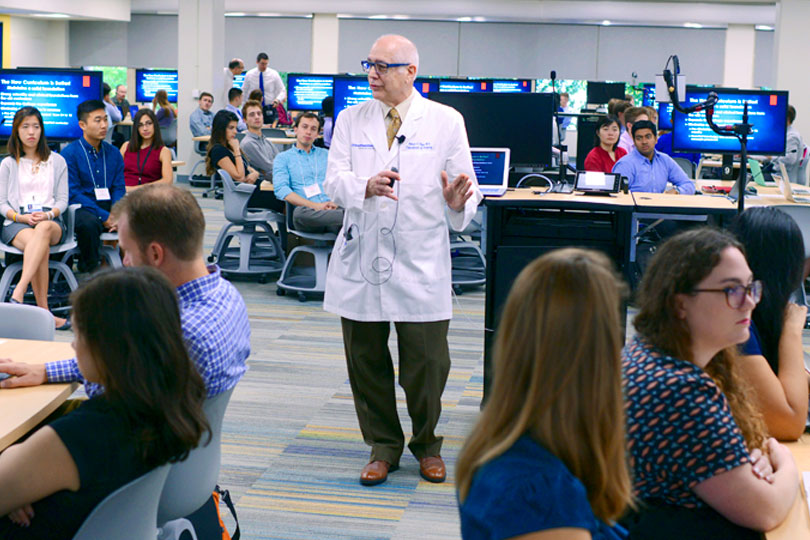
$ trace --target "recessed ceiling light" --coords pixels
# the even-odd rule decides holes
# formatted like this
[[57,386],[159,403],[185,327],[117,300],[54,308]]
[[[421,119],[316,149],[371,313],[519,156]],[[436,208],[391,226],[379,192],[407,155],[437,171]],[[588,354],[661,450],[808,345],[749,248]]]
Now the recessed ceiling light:
[[755,30],[767,31],[773,31],[774,29],[774,27],[773,26],[765,25],[756,25],[755,28]]
[[456,19],[458,23],[459,22],[470,22],[473,20],[472,17],[460,17]]
[[698,29],[703,28],[703,24],[688,22],[683,24],[683,26],[687,28],[693,28]]
[[383,20],[388,19],[388,16],[386,15],[373,15],[368,17],[370,19],[379,20]]
[[609,20],[603,20],[601,24],[604,26],[609,26],[613,23]]
[[477,17],[473,17],[473,21],[476,22],[485,22],[486,20],[486,18],[481,16],[475,16]]
[[70,18],[70,16],[66,14],[58,13],[37,13],[32,15],[33,17],[48,18],[62,19],[66,18]]
[[399,20],[407,20],[411,18],[407,15],[402,14],[392,15],[392,19]]
[[244,12],[226,12],[225,15],[227,17],[245,17],[247,14]]

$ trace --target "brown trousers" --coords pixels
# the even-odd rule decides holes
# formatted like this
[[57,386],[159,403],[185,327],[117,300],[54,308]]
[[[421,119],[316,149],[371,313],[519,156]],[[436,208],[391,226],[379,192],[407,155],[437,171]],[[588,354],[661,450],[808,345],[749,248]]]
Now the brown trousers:
[[[388,346],[390,322],[362,322],[341,318],[348,371],[358,420],[365,442],[372,447],[371,461],[382,460],[397,466],[404,448],[404,436],[397,412],[393,363]],[[443,438],[436,436],[434,431],[441,413],[441,397],[445,387],[450,367],[449,349],[447,339],[449,320],[422,323],[395,322],[398,339],[399,365],[399,382],[405,391],[408,410],[414,431],[407,448],[418,458],[439,455]]]

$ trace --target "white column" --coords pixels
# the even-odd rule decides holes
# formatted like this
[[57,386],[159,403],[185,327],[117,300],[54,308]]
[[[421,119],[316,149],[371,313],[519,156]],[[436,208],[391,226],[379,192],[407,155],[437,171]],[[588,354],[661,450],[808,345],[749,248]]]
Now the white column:
[[203,91],[214,93],[215,88],[223,86],[224,46],[224,0],[179,0],[178,23],[178,69],[179,73],[178,92],[178,122],[177,126],[178,148],[178,159],[186,161],[187,165],[178,171],[182,174],[188,174],[200,156],[194,152],[189,123],[190,114],[198,107],[197,96]]
[[327,73],[325,74],[337,73],[338,67],[339,25],[339,20],[336,14],[327,14],[315,13],[312,19],[312,48],[311,73]]
[[781,0],[777,5],[777,23],[775,31],[774,54],[776,89],[789,91],[789,101],[797,110],[795,125],[807,143],[810,139],[810,82],[810,72],[806,69],[807,63],[808,42],[807,21],[810,21],[810,3],[806,0]]
[[748,89],[753,87],[754,71],[755,43],[755,29],[753,25],[729,24],[726,33],[723,86]]

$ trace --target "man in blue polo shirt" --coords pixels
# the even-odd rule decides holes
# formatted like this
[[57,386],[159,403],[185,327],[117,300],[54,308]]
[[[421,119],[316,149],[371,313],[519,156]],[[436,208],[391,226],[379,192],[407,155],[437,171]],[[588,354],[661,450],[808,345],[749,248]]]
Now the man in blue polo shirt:
[[336,233],[341,229],[344,212],[324,192],[323,187],[329,154],[325,149],[313,146],[320,128],[320,121],[314,113],[304,113],[296,118],[295,126],[296,142],[295,146],[289,150],[278,154],[273,161],[273,180],[275,195],[277,199],[286,201],[297,207],[293,215],[293,222],[296,228],[306,232],[319,233],[326,231]]
[[[695,187],[694,183],[671,157],[655,149],[657,138],[657,127],[648,119],[634,122],[632,132],[634,147],[628,154],[617,161],[612,170],[628,178],[630,191],[659,193],[690,194],[695,194]],[[667,189],[667,183],[671,183],[674,187]]]
[[76,211],[74,227],[80,255],[78,266],[79,272],[91,272],[100,264],[101,232],[115,230],[115,222],[110,217],[110,211],[113,205],[125,195],[124,164],[121,154],[117,148],[104,141],[109,127],[108,118],[104,102],[100,100],[89,100],[80,104],[77,109],[78,123],[83,132],[83,137],[69,144],[61,153],[67,164],[69,187],[69,203],[83,205]]

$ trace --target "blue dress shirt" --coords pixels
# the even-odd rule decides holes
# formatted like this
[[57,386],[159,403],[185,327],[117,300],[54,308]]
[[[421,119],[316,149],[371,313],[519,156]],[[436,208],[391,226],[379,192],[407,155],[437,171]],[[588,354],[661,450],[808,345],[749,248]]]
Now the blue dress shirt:
[[[177,288],[183,337],[190,357],[204,381],[210,398],[234,387],[247,370],[246,360],[250,353],[250,326],[244,301],[234,286],[222,278],[218,266],[209,266],[209,275],[188,282]],[[104,389],[99,385],[85,381],[79,370],[77,360],[72,359],[46,363],[47,380],[52,383],[82,382],[89,397],[101,394]]]
[[210,135],[211,133],[212,124],[214,115],[211,111],[204,111],[198,107],[198,108],[193,111],[190,116],[190,128],[192,135],[196,137],[199,136]]
[[695,183],[688,178],[685,172],[667,155],[656,150],[651,161],[641,154],[634,146],[628,154],[616,162],[612,171],[628,178],[630,191],[658,193],[662,193],[666,190],[667,182],[671,182],[676,188],[680,194],[695,194]]
[[229,103],[225,108],[227,110],[234,113],[238,119],[237,130],[240,132],[245,131],[247,128],[246,124],[244,121],[241,110],[237,107]]
[[[290,149],[280,153],[275,157],[273,164],[273,182],[276,199],[283,200],[288,195],[293,192],[311,201],[319,203],[326,202],[330,200],[323,190],[323,184],[326,172],[328,159],[328,151],[319,147],[312,147],[309,153],[294,146]],[[321,192],[311,197],[306,196],[304,188],[316,184]]]
[[103,140],[98,151],[82,137],[66,146],[61,153],[67,164],[69,188],[69,204],[81,204],[83,209],[88,210],[104,222],[109,218],[109,212],[98,205],[95,192],[95,188],[108,188],[112,206],[125,195],[124,162],[119,150]]

